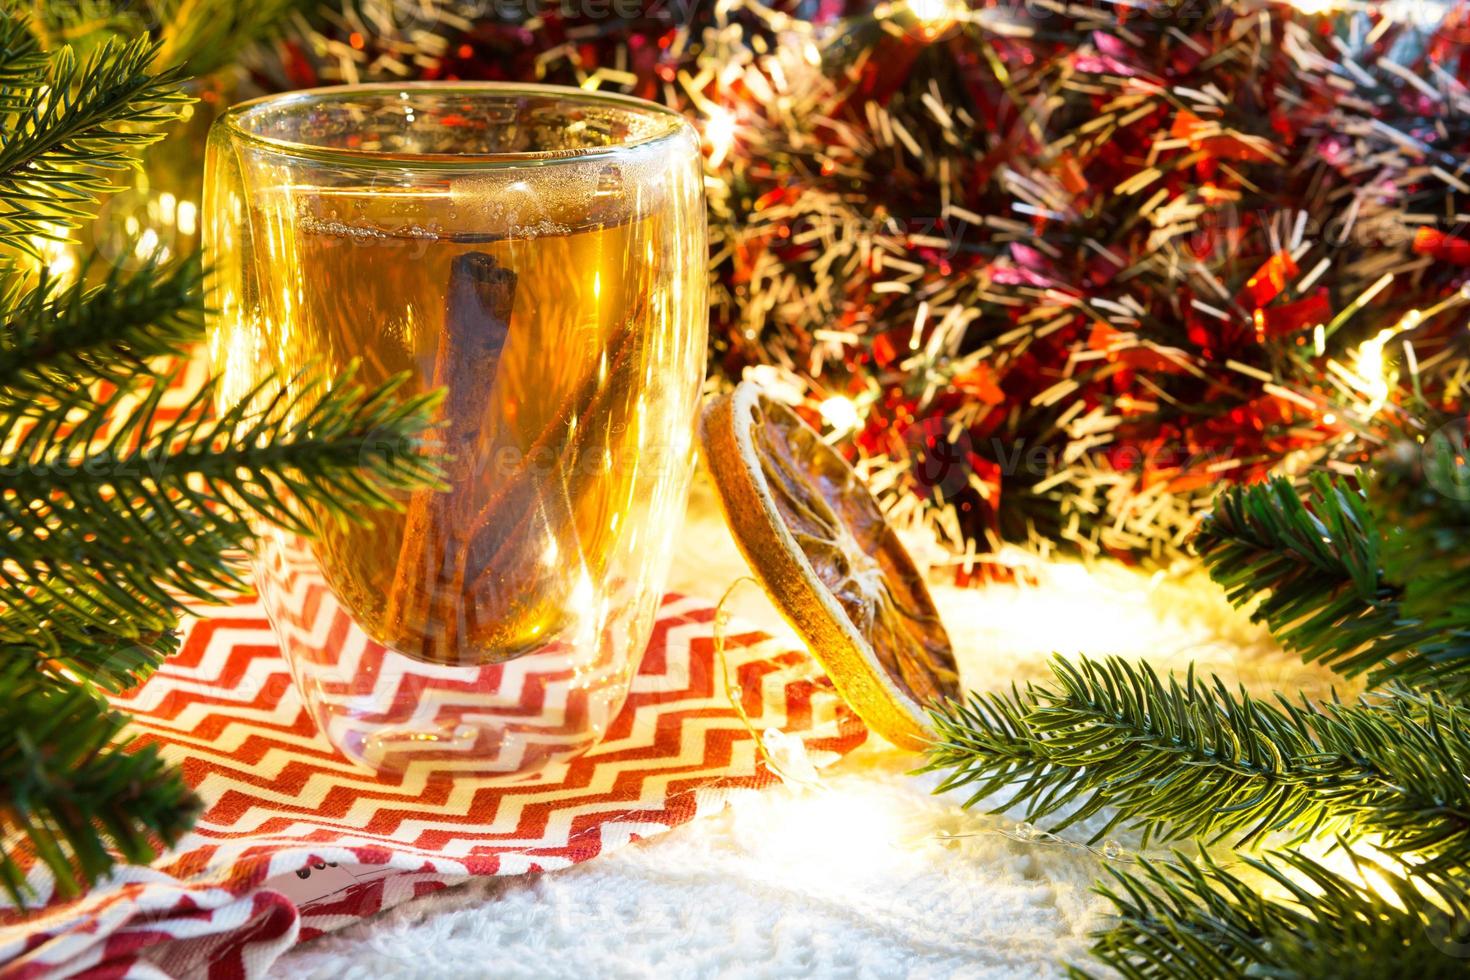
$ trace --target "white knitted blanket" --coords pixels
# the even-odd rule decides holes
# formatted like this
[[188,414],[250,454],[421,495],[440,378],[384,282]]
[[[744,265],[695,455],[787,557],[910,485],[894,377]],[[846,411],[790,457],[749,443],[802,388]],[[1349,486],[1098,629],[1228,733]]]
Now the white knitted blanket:
[[[276,962],[275,975],[343,980],[397,977],[1036,977],[1061,975],[1064,962],[1084,959],[1088,932],[1101,924],[1106,905],[1089,891],[1103,859],[1083,849],[1018,841],[1005,834],[1018,820],[962,808],[963,795],[932,796],[936,777],[907,775],[921,758],[878,744],[867,745],[821,778],[816,788],[779,787],[738,801],[730,810],[568,870],[535,876],[480,881],[429,896],[301,946]],[[1256,688],[1325,690],[1326,678],[1282,654],[1197,572],[1181,578],[1151,577],[1118,567],[1046,566],[1035,584],[935,592],[961,656],[962,675],[968,687],[993,689],[1044,675],[1052,652],[1145,657],[1162,669],[1181,667],[1190,660]],[[672,589],[714,598],[746,570],[704,491],[696,492]],[[771,629],[783,628],[756,589],[743,589],[736,597],[737,611]],[[1069,829],[1070,838],[1086,839],[1091,827]]]

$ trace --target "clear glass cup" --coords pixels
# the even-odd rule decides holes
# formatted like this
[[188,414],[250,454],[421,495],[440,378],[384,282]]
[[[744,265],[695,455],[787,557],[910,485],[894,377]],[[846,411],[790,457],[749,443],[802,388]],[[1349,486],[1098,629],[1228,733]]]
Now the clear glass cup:
[[223,402],[234,402],[269,377],[277,387],[309,367],[339,373],[355,362],[369,385],[408,372],[405,394],[445,387],[440,438],[451,455],[448,492],[413,492],[400,512],[371,512],[361,527],[315,519],[310,540],[264,527],[254,561],[257,584],[305,702],[322,730],[344,755],[389,772],[417,766],[481,775],[530,773],[583,751],[604,735],[623,704],[651,630],[691,473],[693,424],[703,372],[707,324],[705,215],[698,137],[680,115],[639,99],[545,86],[454,83],[329,88],[255,100],[230,109],[211,131],[206,168],[204,243],[210,269],[211,344]]

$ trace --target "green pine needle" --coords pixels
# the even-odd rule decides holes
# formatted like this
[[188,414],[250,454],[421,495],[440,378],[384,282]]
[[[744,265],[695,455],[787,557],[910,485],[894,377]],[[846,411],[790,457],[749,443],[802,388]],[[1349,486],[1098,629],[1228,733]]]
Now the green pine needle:
[[52,52],[43,84],[12,86],[8,92],[7,121],[0,133],[0,243],[34,255],[39,253],[33,238],[58,239],[56,228],[75,229],[101,195],[113,189],[109,174],[137,165],[135,151],[161,138],[152,128],[173,119],[188,99],[179,89],[180,75],[172,71],[152,74],[158,47],[145,36],[126,42],[108,39],[80,63],[69,47]]
[[121,693],[144,681],[164,659],[178,650],[180,636],[176,629],[150,631],[98,629],[85,621],[64,622],[65,608],[59,606],[51,612],[46,630],[38,632],[24,621],[10,622],[12,614],[7,611],[0,614],[0,664],[26,662],[42,676],[61,686],[74,685],[82,678],[105,693]]
[[0,662],[0,731],[8,736],[0,739],[0,833],[8,844],[4,862],[0,862],[0,885],[17,905],[27,898],[26,882],[11,841],[24,841],[30,853],[51,869],[61,895],[76,895],[80,881],[91,881],[110,870],[117,859],[138,864],[156,857],[159,843],[173,844],[188,827],[199,804],[153,746],[118,740],[126,720],[84,687],[58,685],[34,670],[25,658]]
[[[1352,870],[1339,872],[1306,854],[1279,851],[1258,859],[1245,858],[1245,868],[1230,868],[1207,856],[1108,868],[1112,881],[1097,888],[1116,908],[1118,920],[1094,935],[1093,957],[1123,976],[1140,980],[1230,980],[1242,976],[1315,980],[1320,977],[1375,979],[1391,975],[1427,980],[1464,977],[1470,948],[1470,900],[1463,875],[1408,875],[1348,850]],[[1073,976],[1090,975],[1076,967]]]
[[[1373,686],[1393,681],[1454,693],[1470,689],[1470,619],[1425,619],[1422,608],[1404,607],[1404,588],[1384,571],[1382,527],[1368,496],[1345,479],[1316,474],[1304,498],[1285,478],[1225,491],[1195,537],[1195,546],[1213,579],[1225,589],[1231,602],[1240,607],[1259,601],[1252,618],[1266,623],[1276,639],[1286,648],[1350,677],[1364,675]],[[1410,579],[1421,573],[1411,563],[1400,570]]]
[[148,5],[153,19],[163,25],[161,60],[167,66],[180,66],[191,75],[207,75],[234,63],[246,46],[272,34],[292,11],[300,8],[299,0],[150,0]]
[[19,17],[7,16],[8,11],[0,11],[0,112],[12,112],[24,104],[23,98],[44,83],[49,60],[26,22]]
[[1266,622],[1280,643],[1309,660],[1319,660],[1348,676],[1362,673],[1419,638],[1398,630],[1398,591],[1382,582],[1378,551],[1378,536],[1364,496],[1341,479],[1319,474],[1313,479],[1309,498],[1304,499],[1287,479],[1277,478],[1265,483],[1231,489],[1222,494],[1195,537],[1195,546],[1214,581],[1226,590],[1228,599],[1238,607],[1260,599],[1253,618]]
[[0,602],[8,608],[0,630],[12,629],[11,640],[43,634],[77,641],[99,631],[128,639],[171,630],[185,600],[211,601],[216,590],[242,588],[239,565],[222,556],[249,544],[254,517],[306,535],[317,516],[359,521],[363,509],[399,506],[395,493],[438,479],[437,462],[421,453],[420,437],[431,427],[438,396],[396,397],[402,378],[366,392],[347,374],[326,391],[322,378],[301,376],[285,385],[270,381],[216,416],[208,411],[214,387],[208,385],[172,420],[159,415],[167,378],[154,385],[130,412],[122,412],[126,389],[99,403],[76,391],[36,418],[0,416],[0,436],[17,446],[0,464],[0,504],[8,561],[0,570]]
[[181,72],[222,65],[292,6],[288,0],[243,4],[220,0],[53,4],[0,0],[0,509],[0,839],[0,886],[19,902],[27,889],[18,847],[51,869],[65,895],[123,861],[147,861],[189,825],[197,803],[154,749],[118,740],[126,719],[99,698],[142,682],[177,647],[184,606],[243,586],[238,556],[262,521],[307,534],[326,520],[364,520],[365,509],[396,505],[405,490],[437,484],[440,468],[423,444],[438,404],[435,395],[402,397],[401,378],[367,391],[352,376],[269,379],[225,409],[211,413],[215,390],[207,388],[180,412],[163,411],[162,398],[174,378],[157,376],[159,359],[184,355],[202,333],[201,273],[197,259],[98,274],[90,262],[68,287],[33,268],[46,240],[61,240],[91,218],[100,198],[185,105]]
[[1381,550],[1385,578],[1400,585],[1400,608],[1405,617],[1433,636],[1418,643],[1411,656],[1397,658],[1378,667],[1377,676],[1424,688],[1443,691],[1462,700],[1470,697],[1470,546],[1470,464],[1461,435],[1450,425],[1421,445],[1415,440],[1407,440],[1383,455],[1375,468],[1368,495],[1382,541]]
[[971,786],[970,807],[997,793],[1004,795],[994,812],[1022,806],[1028,819],[1058,818],[1050,830],[1058,831],[1112,807],[1115,815],[1093,838],[1095,842],[1120,823],[1136,828],[1148,839],[1228,838],[1243,846],[1272,831],[1303,838],[1330,830],[1380,834],[1384,851],[1422,862],[1427,869],[1470,863],[1470,711],[1406,694],[1391,699],[1317,705],[1264,701],[1228,688],[1219,678],[1160,678],[1150,667],[1121,661],[1058,660],[1052,666],[1056,681],[1005,694],[972,694],[967,704],[949,703],[930,712],[937,737],[924,770],[950,770],[936,791]]
[[131,272],[117,266],[98,284],[89,287],[88,263],[71,286],[57,289],[43,271],[39,283],[5,307],[11,311],[0,337],[0,402],[10,411],[36,411],[38,398],[64,396],[99,380],[125,386],[139,376],[152,374],[151,358],[187,355],[190,345],[203,337],[203,317],[199,297],[203,277],[197,255],[167,267],[151,260]]

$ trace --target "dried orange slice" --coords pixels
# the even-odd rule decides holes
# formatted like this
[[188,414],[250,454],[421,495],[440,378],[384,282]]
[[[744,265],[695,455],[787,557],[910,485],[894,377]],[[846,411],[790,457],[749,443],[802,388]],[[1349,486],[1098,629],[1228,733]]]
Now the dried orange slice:
[[807,643],[841,695],[870,728],[900,747],[920,749],[930,741],[924,706],[935,699],[958,699],[960,690],[953,650],[923,579],[872,496],[852,468],[788,407],[765,396],[756,384],[745,382],[710,403],[702,413],[701,434],[706,461],[737,544],[779,609]]

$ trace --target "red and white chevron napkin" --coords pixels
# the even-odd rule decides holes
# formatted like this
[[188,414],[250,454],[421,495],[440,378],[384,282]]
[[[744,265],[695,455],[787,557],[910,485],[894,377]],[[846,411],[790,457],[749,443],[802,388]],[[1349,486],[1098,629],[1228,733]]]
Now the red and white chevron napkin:
[[[755,738],[730,701],[726,678],[755,730],[775,728],[800,738],[819,761],[836,759],[864,741],[865,731],[806,655],[752,630],[727,634],[723,665],[712,641],[714,609],[701,601],[668,596],[627,704],[600,746],[531,785],[505,787],[465,778],[377,776],[336,755],[301,705],[264,613],[254,601],[243,601],[192,624],[182,649],[142,687],[117,699],[146,738],[156,740],[207,804],[205,812],[188,838],[149,868],[126,868],[78,900],[53,903],[29,914],[0,912],[0,977],[71,976],[258,976],[289,946],[471,876],[533,873],[566,867],[723,807],[732,793],[757,789],[777,779],[759,759]],[[44,868],[36,865],[30,879],[43,901],[53,890]]]

